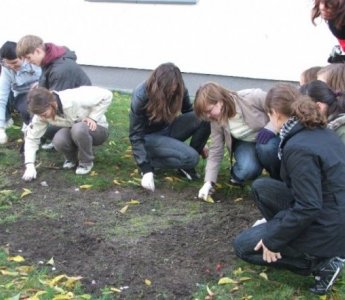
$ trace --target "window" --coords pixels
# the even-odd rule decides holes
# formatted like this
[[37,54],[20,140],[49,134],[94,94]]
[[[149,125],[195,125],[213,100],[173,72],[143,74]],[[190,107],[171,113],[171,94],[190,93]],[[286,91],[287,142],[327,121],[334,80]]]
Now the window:
[[94,2],[113,2],[132,3],[138,3],[136,4],[145,3],[149,3],[154,4],[152,3],[159,4],[195,4],[199,1],[197,0],[87,0],[85,1]]

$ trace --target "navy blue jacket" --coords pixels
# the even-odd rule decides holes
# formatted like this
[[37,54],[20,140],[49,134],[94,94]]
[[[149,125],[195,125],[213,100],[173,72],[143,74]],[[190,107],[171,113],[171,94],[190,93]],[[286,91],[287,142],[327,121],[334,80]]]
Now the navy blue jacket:
[[272,251],[280,251],[288,244],[302,252],[321,257],[345,256],[345,146],[334,132],[324,128],[308,129],[297,123],[290,132],[284,141],[281,169],[281,177],[291,191],[294,199],[292,207],[277,214],[270,222],[270,226],[263,240],[264,244]]

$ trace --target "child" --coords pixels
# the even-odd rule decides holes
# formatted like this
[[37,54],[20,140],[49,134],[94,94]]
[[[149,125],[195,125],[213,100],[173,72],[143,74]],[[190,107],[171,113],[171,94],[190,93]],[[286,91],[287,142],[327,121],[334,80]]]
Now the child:
[[34,165],[35,161],[36,153],[40,143],[40,139],[44,134],[50,124],[57,126],[60,128],[55,135],[52,142],[56,150],[63,153],[65,157],[65,161],[63,165],[63,169],[71,169],[77,166],[76,170],[76,174],[81,175],[89,173],[92,170],[94,157],[93,152],[93,146],[101,145],[108,138],[108,125],[105,114],[112,100],[112,93],[108,90],[102,88],[91,86],[83,86],[78,88],[70,89],[58,92],[52,91],[39,87],[30,91],[28,97],[29,105],[28,103],[29,110],[34,116],[28,128],[25,140],[25,162],[26,168],[23,178],[26,182],[36,178],[36,170]]

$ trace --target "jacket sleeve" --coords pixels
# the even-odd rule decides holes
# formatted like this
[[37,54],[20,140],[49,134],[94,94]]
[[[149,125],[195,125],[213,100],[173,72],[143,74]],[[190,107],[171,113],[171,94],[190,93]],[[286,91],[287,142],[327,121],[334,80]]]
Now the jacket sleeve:
[[143,84],[136,88],[132,95],[132,99],[131,104],[129,117],[130,121],[129,132],[129,137],[132,147],[132,152],[135,160],[137,164],[141,170],[144,174],[153,171],[153,167],[152,167],[145,148],[145,126],[148,121],[146,114],[146,109],[145,107],[148,100],[146,94],[146,86],[147,85]]
[[36,153],[39,147],[40,143],[40,138],[43,136],[47,129],[48,125],[48,123],[41,121],[39,117],[36,115],[34,115],[30,124],[29,124],[25,139],[24,152],[25,159],[25,163],[34,163],[36,159]]
[[273,219],[263,239],[264,244],[272,251],[281,251],[285,245],[299,236],[318,216],[322,208],[323,202],[321,186],[321,168],[317,156],[301,149],[296,149],[285,151],[283,155],[283,163],[291,182],[290,190],[293,197],[293,203],[291,207],[278,213]]
[[11,71],[6,68],[2,68],[1,74],[0,77],[0,128],[2,128],[5,126],[6,118],[6,108],[11,89],[11,84],[13,80],[11,75]]
[[189,93],[187,89],[185,89],[183,100],[181,112],[184,114],[185,113],[193,111],[193,106],[190,99]]
[[113,97],[112,92],[106,89],[93,87],[90,87],[90,89],[86,89],[86,91],[92,91],[92,95],[88,95],[91,96],[91,102],[87,105],[90,105],[90,112],[88,117],[92,119],[97,122],[104,116],[107,110],[111,103]]
[[210,181],[216,183],[220,167],[224,154],[224,145],[226,141],[226,134],[225,129],[216,122],[211,122],[211,130],[210,141],[209,154],[207,160],[205,172],[205,177],[204,181]]

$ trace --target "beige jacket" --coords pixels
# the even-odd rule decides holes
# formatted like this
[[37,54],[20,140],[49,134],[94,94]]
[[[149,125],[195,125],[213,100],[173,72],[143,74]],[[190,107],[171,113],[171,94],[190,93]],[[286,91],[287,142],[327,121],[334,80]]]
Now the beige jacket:
[[[235,101],[237,113],[241,114],[246,124],[252,129],[257,132],[264,127],[272,128],[264,108],[266,96],[266,92],[260,89],[246,89],[238,92],[239,97],[238,101]],[[224,143],[231,155],[232,139],[228,126],[223,126],[217,122],[212,121],[211,124],[211,129],[209,153],[205,170],[205,182],[210,181],[216,183],[220,166],[224,155]]]
[[106,89],[94,86],[83,86],[77,88],[69,89],[58,92],[53,92],[58,95],[61,101],[63,112],[62,116],[57,115],[54,120],[52,119],[44,119],[37,115],[34,115],[32,120],[28,127],[25,139],[25,163],[35,163],[36,151],[39,149],[40,139],[46,131],[49,124],[60,127],[70,127],[75,123],[82,121],[84,118],[88,117],[97,122],[97,125],[108,128],[108,123],[105,114],[112,100],[112,92]]

